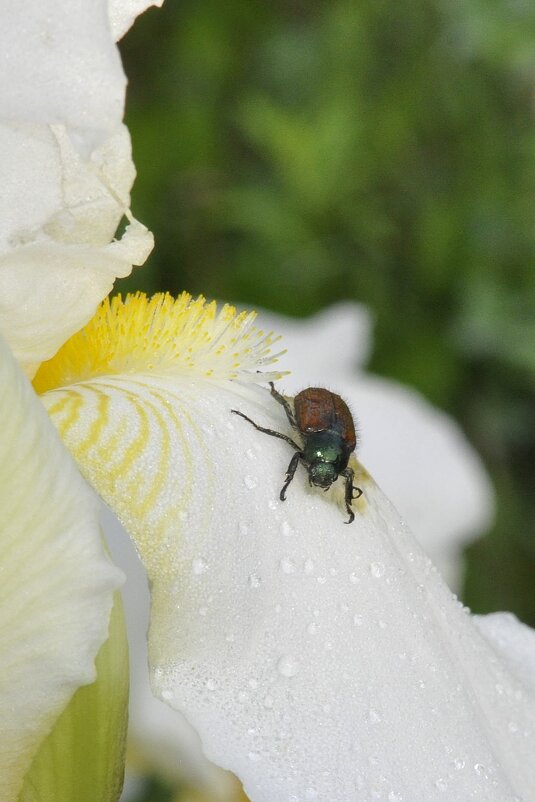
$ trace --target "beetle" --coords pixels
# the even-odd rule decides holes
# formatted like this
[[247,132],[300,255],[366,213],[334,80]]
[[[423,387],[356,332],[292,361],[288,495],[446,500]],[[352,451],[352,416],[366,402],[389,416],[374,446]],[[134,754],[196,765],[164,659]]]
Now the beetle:
[[292,428],[298,432],[303,441],[303,447],[299,446],[292,438],[282,433],[260,426],[243,413],[234,409],[230,411],[245,419],[261,432],[285,440],[296,450],[289,464],[283,486],[280,492],[280,500],[285,501],[287,488],[293,479],[300,461],[306,468],[310,484],[328,490],[340,475],[345,479],[345,504],[349,519],[346,523],[351,523],[355,517],[352,507],[352,501],[362,495],[362,489],[353,485],[354,471],[348,465],[349,458],[356,446],[356,436],[354,423],[350,410],[341,397],[324,388],[310,387],[297,394],[294,399],[294,410],[290,405],[287,399],[280,394],[270,381],[271,394],[278,403],[282,405]]

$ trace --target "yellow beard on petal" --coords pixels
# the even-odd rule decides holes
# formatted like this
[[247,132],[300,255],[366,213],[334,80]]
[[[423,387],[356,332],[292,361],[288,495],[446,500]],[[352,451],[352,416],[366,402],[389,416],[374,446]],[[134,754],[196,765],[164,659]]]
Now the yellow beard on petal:
[[160,375],[184,373],[190,376],[247,381],[263,381],[280,378],[281,374],[277,372],[257,374],[261,365],[275,362],[280,353],[271,356],[270,348],[279,338],[270,333],[266,334],[253,325],[256,312],[239,312],[226,303],[218,313],[216,302],[207,303],[203,296],[194,299],[186,292],[175,298],[167,293],[159,293],[149,298],[143,292],[104,300],[91,321],[64,344],[53,358],[42,364],[34,377],[33,386],[38,393],[107,375],[123,375],[154,372]]

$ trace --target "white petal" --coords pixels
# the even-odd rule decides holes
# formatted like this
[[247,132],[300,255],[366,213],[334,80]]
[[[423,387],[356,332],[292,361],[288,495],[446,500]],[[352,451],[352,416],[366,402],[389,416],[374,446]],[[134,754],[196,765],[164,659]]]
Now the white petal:
[[228,774],[209,762],[202,752],[199,737],[185,718],[152,694],[149,681],[147,646],[150,600],[146,574],[128,536],[110,510],[106,508],[104,512],[103,525],[114,562],[126,573],[126,581],[122,591],[126,617],[130,658],[131,681],[129,719],[129,738],[133,745],[134,754],[140,752],[152,769],[173,782],[187,783],[208,793],[213,800],[228,799],[235,783]]
[[109,0],[109,16],[113,37],[117,42],[128,31],[137,16],[151,6],[161,7],[164,0]]
[[77,137],[79,146],[88,153],[116,127],[122,119],[126,81],[110,31],[107,0],[56,0],[44,3],[40,0],[29,0],[23,3],[9,3],[2,8],[0,30],[0,58],[2,78],[0,93],[0,113],[4,120],[33,123],[63,124]]
[[62,446],[40,402],[14,362],[4,342],[0,339],[0,415],[4,429],[0,444],[0,562],[2,579],[0,589],[0,614],[2,622],[0,642],[0,716],[2,735],[0,742],[0,799],[14,799],[35,751],[76,688],[94,680],[94,656],[106,637],[113,590],[120,582],[120,573],[109,563],[100,540],[97,500],[80,476],[75,465]]
[[287,381],[288,386],[297,392],[305,387],[327,381],[326,376],[337,375],[346,375],[368,361],[371,349],[372,322],[370,313],[364,305],[351,302],[347,302],[334,305],[309,318],[297,319],[279,315],[263,310],[259,312],[258,322],[263,328],[281,333],[288,353],[280,357],[278,365],[281,371],[291,371]]
[[483,616],[474,616],[474,620],[482,634],[502,657],[519,679],[535,693],[535,634],[534,630],[520,622],[515,616],[509,613],[495,613]]
[[135,175],[128,132],[122,125],[93,154],[92,161],[85,164],[61,128],[0,126],[0,170],[6,179],[0,205],[0,326],[18,360],[27,367],[51,357],[62,343],[91,318],[100,300],[108,294],[116,278],[130,274],[133,264],[142,264],[152,248],[152,235],[140,224],[133,220],[120,241],[110,241],[129,203],[129,191]]
[[116,277],[128,275],[135,261],[144,259],[153,246],[152,235],[140,224],[135,222],[128,227],[120,241],[101,246],[60,244],[46,241],[18,248],[9,255],[0,256],[0,331],[4,332],[18,360],[26,367],[50,358],[64,341],[91,318],[99,301],[109,293]]
[[[283,504],[277,497],[292,450],[286,443],[254,430],[248,422],[231,415],[231,408],[239,408],[260,424],[289,432],[283,410],[260,388],[165,378],[133,376],[110,377],[45,395],[46,402],[87,473],[133,535],[152,584],[153,611],[150,636],[155,690],[171,705],[185,711],[201,735],[207,756],[239,775],[252,802],[323,800],[358,802],[380,796],[422,802],[443,798],[503,802],[534,796],[535,699],[479,634],[467,613],[451,595],[387,501],[362,470],[355,480],[366,491],[354,523],[346,527],[339,486],[325,494],[309,488],[301,467]],[[507,728],[513,718],[522,737]],[[72,416],[72,403],[85,414]]]

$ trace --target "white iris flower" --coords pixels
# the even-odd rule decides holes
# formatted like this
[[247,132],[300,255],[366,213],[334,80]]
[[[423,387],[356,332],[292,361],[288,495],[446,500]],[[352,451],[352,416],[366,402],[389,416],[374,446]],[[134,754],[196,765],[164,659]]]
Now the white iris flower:
[[[252,802],[351,802],[374,799],[421,802],[438,799],[510,802],[535,798],[534,634],[506,615],[475,621],[454,599],[393,508],[355,458],[351,461],[364,496],[354,503],[356,520],[347,527],[340,482],[325,493],[310,488],[301,467],[282,503],[278,494],[291,451],[285,442],[260,433],[230,410],[236,407],[263,426],[290,434],[284,411],[259,384],[279,375],[269,370],[275,338],[253,327],[253,315],[188,298],[134,296],[101,303],[116,278],[144,260],[152,244],[148,232],[132,219],[121,241],[111,241],[120,217],[128,213],[128,194],[133,176],[127,134],[121,125],[124,80],[112,41],[106,4],[94,0],[41,4],[36,0],[3,12],[0,40],[10,79],[2,91],[4,181],[0,249],[0,409],[2,413],[0,512],[2,584],[0,799],[16,800],[33,756],[75,688],[94,679],[93,660],[105,637],[118,576],[100,545],[95,498],[61,444],[50,419],[87,480],[113,509],[134,540],[151,582],[152,608],[149,650],[154,693],[185,713],[201,735],[207,756],[238,774]],[[136,4],[114,3],[109,16],[118,32]],[[55,776],[58,789],[71,770],[67,751]],[[97,798],[113,799],[120,783],[116,776]],[[101,717],[84,728],[105,729],[106,707],[100,704]],[[48,798],[73,799],[59,789]]]

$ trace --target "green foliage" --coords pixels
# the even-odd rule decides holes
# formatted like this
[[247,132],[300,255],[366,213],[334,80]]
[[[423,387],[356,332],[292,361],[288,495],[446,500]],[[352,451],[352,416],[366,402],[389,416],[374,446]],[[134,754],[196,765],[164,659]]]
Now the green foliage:
[[155,232],[158,245],[149,267],[134,274],[131,286],[199,292],[271,308],[292,315],[306,315],[339,299],[353,298],[369,305],[376,317],[373,370],[412,384],[457,417],[484,458],[498,486],[500,510],[494,535],[469,553],[465,599],[481,611],[507,606],[535,625],[535,492],[535,125],[533,117],[533,79],[535,63],[535,5],[527,0],[329,0],[320,1],[183,0],[147,14],[125,41],[124,54],[131,85],[128,113],[140,175],[134,192],[134,210]]

